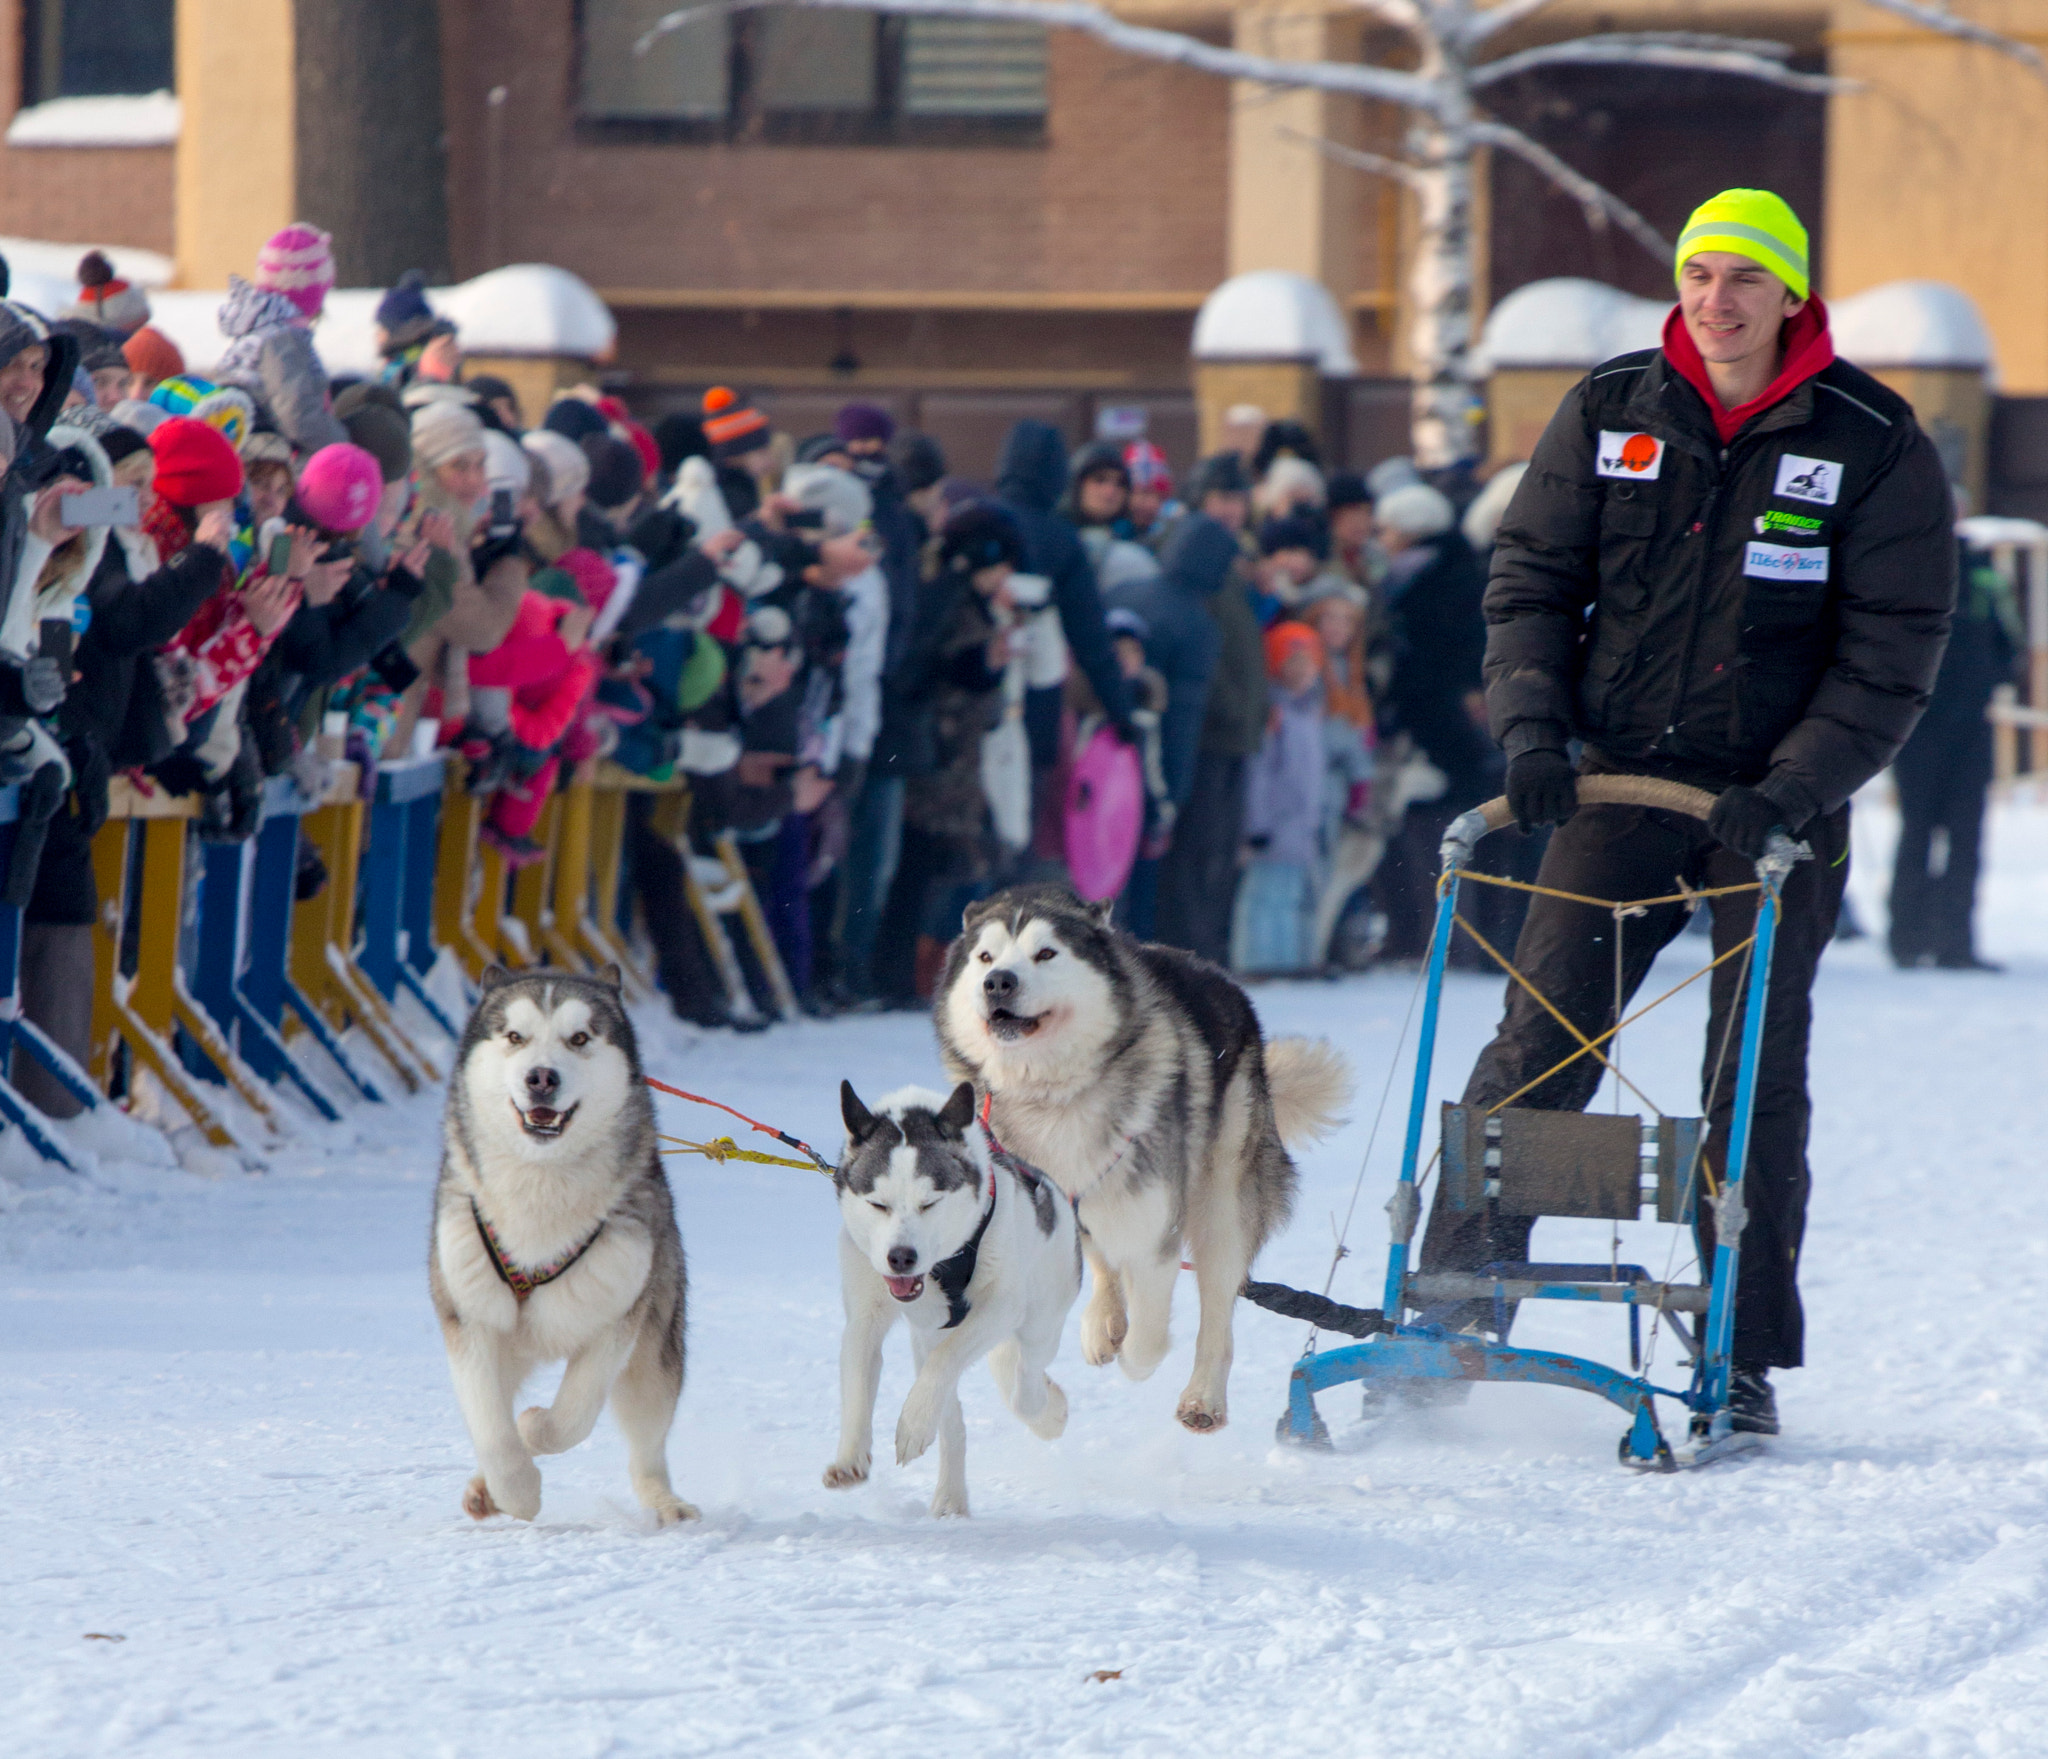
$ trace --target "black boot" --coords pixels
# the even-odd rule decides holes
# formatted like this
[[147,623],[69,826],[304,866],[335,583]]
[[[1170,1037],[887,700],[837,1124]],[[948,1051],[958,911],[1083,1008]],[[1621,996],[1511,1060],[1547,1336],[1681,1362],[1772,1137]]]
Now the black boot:
[[1735,1432],[1775,1436],[1781,1432],[1773,1391],[1766,1370],[1752,1372],[1735,1371],[1730,1378],[1728,1405],[1732,1428]]

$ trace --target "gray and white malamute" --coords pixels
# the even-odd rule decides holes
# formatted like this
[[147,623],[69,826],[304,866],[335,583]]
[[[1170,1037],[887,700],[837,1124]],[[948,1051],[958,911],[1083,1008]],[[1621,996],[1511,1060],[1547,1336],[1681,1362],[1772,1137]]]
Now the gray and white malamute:
[[933,1515],[966,1516],[965,1427],[957,1390],[961,1375],[985,1354],[1005,1402],[1037,1435],[1050,1440],[1062,1434],[1068,1414],[1065,1394],[1046,1374],[1081,1282],[1078,1226],[1071,1204],[1035,1171],[994,1150],[974,1117],[974,1088],[963,1082],[950,1097],[912,1087],[885,1097],[871,1113],[846,1082],[840,1095],[849,1140],[834,1177],[843,1221],[840,1250],[846,1322],[841,1354],[841,1435],[838,1454],[823,1476],[828,1488],[846,1488],[866,1480],[870,1471],[873,1415],[885,1336],[900,1315],[910,1324],[917,1374],[895,1430],[898,1464],[909,1464],[939,1439],[940,1461]]
[[[566,1451],[587,1438],[608,1398],[628,1442],[633,1491],[663,1525],[697,1515],[670,1487],[665,1445],[684,1380],[685,1262],[669,1190],[657,1150],[654,1114],[613,967],[594,979],[545,970],[515,975],[493,966],[464,1034],[449,1091],[430,1260],[430,1285],[459,1401],[481,1468],[462,1497],[465,1511],[478,1520],[500,1512],[531,1520],[541,1508],[541,1478],[533,1456]],[[516,1394],[534,1367],[556,1359],[568,1364],[552,1405],[513,1413]]]
[[947,1071],[990,1097],[989,1126],[999,1145],[1050,1175],[1077,1203],[1095,1286],[1081,1321],[1084,1355],[1094,1365],[1117,1359],[1134,1380],[1150,1376],[1168,1351],[1172,1298],[1185,1244],[1201,1299],[1195,1362],[1176,1414],[1189,1429],[1212,1432],[1226,1424],[1234,1304],[1254,1257],[1290,1212],[1298,1178],[1286,1147],[1327,1134],[1350,1090],[1349,1068],[1330,1044],[1295,1037],[1266,1044],[1243,990],[1221,969],[1178,950],[1136,942],[1060,886],[1014,888],[969,909],[938,989],[935,1020]]

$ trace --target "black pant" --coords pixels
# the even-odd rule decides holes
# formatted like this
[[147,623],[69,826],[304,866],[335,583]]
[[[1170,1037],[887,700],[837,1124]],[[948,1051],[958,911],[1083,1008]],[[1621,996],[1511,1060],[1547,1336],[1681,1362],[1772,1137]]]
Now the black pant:
[[[1944,964],[1969,964],[1975,956],[1972,926],[1986,795],[1993,771],[1993,731],[1980,716],[1960,721],[1923,722],[1893,763],[1901,813],[1901,829],[1890,901],[1890,952],[1900,964],[1914,964],[1927,955]],[[1940,872],[1932,871],[1933,835],[1938,830],[1945,834],[1946,857]]]
[[721,1024],[727,1017],[728,1005],[722,981],[706,947],[685,890],[682,851],[652,827],[655,795],[638,791],[627,795],[626,860],[628,877],[641,902],[645,924],[656,954],[657,978],[678,1017],[705,1025]]
[[1246,759],[1206,750],[1199,753],[1191,792],[1176,821],[1171,845],[1159,865],[1156,920],[1157,941],[1187,950],[1221,965],[1228,965],[1233,907],[1239,872],[1238,855],[1245,814]]
[[[1732,1364],[1740,1370],[1799,1366],[1802,1360],[1803,1320],[1796,1279],[1809,1185],[1806,1149],[1810,1118],[1806,1079],[1811,983],[1833,930],[1847,875],[1848,811],[1845,807],[1805,829],[1815,859],[1800,864],[1785,885],[1774,955],[1744,1189],[1749,1218],[1742,1240]],[[1585,806],[1553,835],[1540,870],[1540,884],[1584,896],[1621,901],[1674,894],[1680,880],[1694,890],[1752,882],[1753,866],[1714,842],[1698,820],[1636,807]],[[1609,910],[1540,895],[1534,898],[1514,955],[1517,968],[1589,1038],[1615,1023],[1615,921]],[[1503,1025],[1477,1062],[1463,1097],[1466,1105],[1492,1106],[1568,1056],[1578,1046],[1563,1027],[1511,979]],[[1419,1260],[1423,1270],[1476,1270],[1489,1262],[1526,1260],[1533,1219],[1451,1210],[1440,1181]],[[1706,1168],[1718,1184],[1733,1106],[1742,1024],[1727,1030],[1745,960],[1740,954],[1713,971],[1702,1093],[1711,1092]],[[1683,904],[1661,904],[1625,922],[1622,982],[1623,1001],[1636,993],[1658,951],[1681,931],[1688,915]],[[1582,1111],[1599,1085],[1603,1067],[1588,1054],[1514,1102],[1521,1107]],[[1758,895],[1740,893],[1711,900],[1716,956],[1753,932]],[[1696,1231],[1703,1265],[1712,1268],[1712,1211],[1701,1193]]]

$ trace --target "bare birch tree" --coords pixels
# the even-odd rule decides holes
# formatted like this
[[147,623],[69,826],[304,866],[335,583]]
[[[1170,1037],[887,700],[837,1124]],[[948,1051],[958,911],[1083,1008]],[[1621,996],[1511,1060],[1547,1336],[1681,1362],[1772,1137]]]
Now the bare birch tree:
[[[1496,39],[1546,10],[1554,0],[1338,0],[1406,37],[1418,64],[1412,71],[1355,62],[1285,60],[1224,48],[1181,32],[1134,24],[1084,0],[710,0],[669,13],[639,41],[642,53],[660,36],[707,14],[776,4],[887,13],[992,18],[1081,31],[1123,52],[1270,87],[1323,90],[1401,107],[1411,121],[1396,153],[1372,153],[1301,135],[1305,143],[1347,165],[1400,182],[1416,203],[1417,245],[1408,268],[1409,322],[1407,345],[1414,381],[1412,445],[1424,467],[1448,466],[1475,453],[1473,184],[1478,153],[1487,147],[1517,156],[1580,205],[1595,229],[1615,224],[1656,255],[1668,254],[1673,246],[1626,203],[1529,136],[1485,112],[1484,95],[1494,86],[1523,73],[1561,66],[1634,66],[1719,73],[1806,93],[1828,94],[1848,89],[1844,82],[1790,68],[1791,48],[1772,40],[1683,31],[1602,31],[1498,55]],[[1867,0],[1909,21],[2015,59],[2048,81],[2048,63],[2033,47],[1954,14],[1945,0]]]

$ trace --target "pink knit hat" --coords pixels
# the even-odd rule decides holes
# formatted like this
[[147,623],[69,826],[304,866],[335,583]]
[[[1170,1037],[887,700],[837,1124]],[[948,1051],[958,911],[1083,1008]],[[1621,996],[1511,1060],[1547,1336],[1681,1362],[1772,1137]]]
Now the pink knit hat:
[[253,278],[256,287],[279,293],[290,300],[309,321],[320,315],[326,295],[336,281],[330,234],[303,223],[295,223],[275,233],[260,249]]
[[303,467],[297,483],[297,500],[306,515],[327,531],[344,535],[355,533],[367,525],[376,512],[383,488],[382,472],[373,454],[352,444],[335,443],[316,451]]

